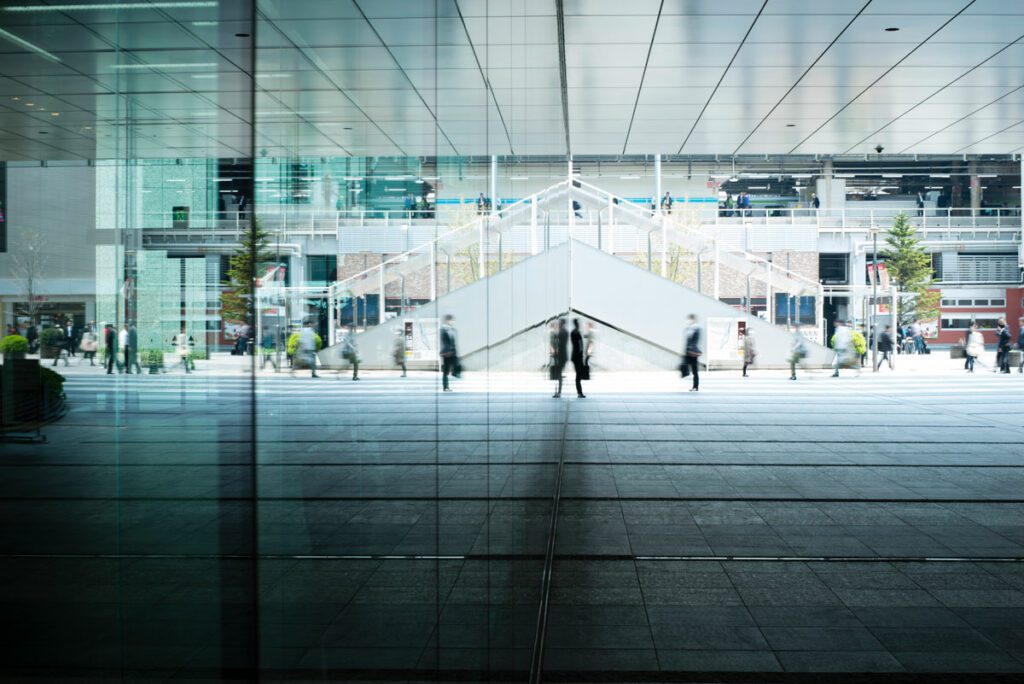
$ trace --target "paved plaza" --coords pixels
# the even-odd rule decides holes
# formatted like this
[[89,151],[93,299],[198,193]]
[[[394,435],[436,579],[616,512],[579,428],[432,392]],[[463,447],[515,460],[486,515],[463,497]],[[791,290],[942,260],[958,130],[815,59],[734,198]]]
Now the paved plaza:
[[779,681],[805,673],[877,673],[880,682],[904,672],[1021,673],[1024,665],[1024,377],[958,371],[957,362],[935,356],[902,358],[897,372],[833,378],[825,371],[808,372],[793,383],[780,371],[706,373],[699,394],[673,374],[595,374],[586,399],[555,399],[541,374],[471,373],[442,395],[436,373],[365,372],[357,384],[345,374],[260,373],[253,384],[240,358],[200,362],[197,373],[110,377],[81,365],[66,369],[70,414],[46,429],[47,445],[3,445],[0,511],[7,522],[0,557],[0,602],[20,633],[0,650],[7,666],[100,676],[146,668],[155,680],[188,679],[249,656],[255,638],[265,678],[435,678],[525,679],[537,657],[549,679],[583,680],[596,670],[604,680]]

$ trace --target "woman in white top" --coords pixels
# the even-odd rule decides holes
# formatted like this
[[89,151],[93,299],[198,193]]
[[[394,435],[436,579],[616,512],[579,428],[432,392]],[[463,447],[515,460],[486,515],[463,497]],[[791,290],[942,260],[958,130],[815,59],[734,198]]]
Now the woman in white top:
[[974,373],[974,365],[977,358],[984,353],[985,346],[982,334],[978,330],[976,324],[972,324],[967,337],[967,342],[965,351],[967,359],[967,373]]

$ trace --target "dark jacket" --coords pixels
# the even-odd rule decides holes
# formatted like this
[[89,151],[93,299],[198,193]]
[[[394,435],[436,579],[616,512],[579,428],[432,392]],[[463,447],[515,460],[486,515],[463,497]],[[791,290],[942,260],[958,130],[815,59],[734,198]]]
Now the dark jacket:
[[1003,327],[999,332],[997,346],[998,350],[1003,351],[1009,350],[1011,346],[1011,342],[1012,338],[1010,333],[1008,327]]
[[891,333],[884,331],[880,335],[878,341],[878,351],[883,352],[893,352],[894,345]]
[[692,330],[692,335],[689,327],[687,328],[684,353],[687,355],[698,356],[701,354],[700,347],[700,326],[694,326]]
[[112,326],[108,326],[105,330],[104,336],[105,348],[107,349],[107,353],[117,349],[117,334]]
[[555,346],[555,362],[559,367],[563,367],[568,362],[568,340],[569,336],[567,330],[563,328],[560,328],[557,333],[556,339],[557,343]]
[[575,366],[584,365],[583,342],[582,336],[578,329],[574,329],[570,334],[571,348],[571,361]]
[[457,357],[456,341],[453,327],[449,333],[449,326],[442,326],[440,332],[440,355],[443,357]]

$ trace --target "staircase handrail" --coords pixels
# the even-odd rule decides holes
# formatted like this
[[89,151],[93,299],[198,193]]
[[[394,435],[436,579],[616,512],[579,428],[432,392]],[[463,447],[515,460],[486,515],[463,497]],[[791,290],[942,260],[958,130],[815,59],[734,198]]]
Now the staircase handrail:
[[479,229],[481,223],[485,224],[490,231],[492,221],[500,221],[528,206],[535,201],[539,202],[542,196],[547,194],[561,186],[566,185],[568,181],[562,181],[539,191],[498,210],[481,215],[469,222],[445,232],[428,241],[335,283],[330,286],[332,297],[337,292],[347,289],[346,284],[355,281],[364,279],[378,270],[393,264],[405,262],[409,257],[435,245],[451,237],[457,233],[465,232],[474,227]]
[[[649,209],[605,190],[580,179],[575,179],[573,184],[578,184],[582,190],[584,186],[590,190],[613,200],[616,205],[640,215],[643,219],[654,222],[665,221],[665,216],[658,211]],[[744,250],[730,249],[731,252],[740,254],[748,261],[768,267],[782,275],[807,285],[809,290],[816,291],[820,288],[820,284],[806,277],[779,266],[755,254]],[[719,240],[714,236],[706,233],[699,229],[687,227],[684,230],[716,245]],[[670,225],[669,228],[675,232],[682,232],[679,227]]]

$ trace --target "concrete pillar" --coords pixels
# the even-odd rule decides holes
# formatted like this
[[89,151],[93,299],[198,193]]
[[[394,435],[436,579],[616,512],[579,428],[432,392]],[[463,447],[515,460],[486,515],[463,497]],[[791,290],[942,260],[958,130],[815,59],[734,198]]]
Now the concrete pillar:
[[490,189],[492,213],[496,212],[498,208],[497,171],[497,155],[491,155],[490,182]]
[[660,153],[654,156],[655,191],[654,206],[657,213],[661,212],[662,183],[661,166],[661,156]]
[[530,243],[531,255],[536,255],[539,250],[538,240],[537,211],[537,205],[538,197],[534,196],[531,200],[530,213]]
[[608,252],[613,255],[615,251],[615,243],[614,238],[615,234],[614,225],[614,209],[615,205],[613,196],[609,195],[608,200]]
[[970,201],[970,207],[973,213],[981,208],[982,191],[981,188],[981,179],[978,174],[978,165],[976,161],[969,161],[968,164]]

